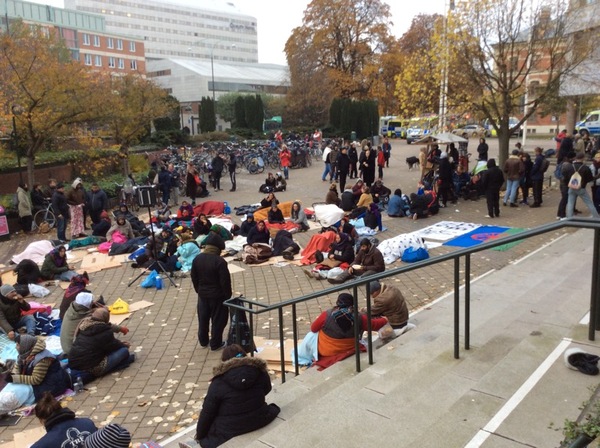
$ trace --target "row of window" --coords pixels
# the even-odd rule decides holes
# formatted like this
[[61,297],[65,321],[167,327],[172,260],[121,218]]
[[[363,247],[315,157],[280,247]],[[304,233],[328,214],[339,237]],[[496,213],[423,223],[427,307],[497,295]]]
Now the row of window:
[[[93,38],[93,46],[100,47],[100,36],[96,35],[91,35],[86,33],[82,33],[82,37],[83,45],[90,46],[91,44],[91,38]],[[111,37],[106,37],[107,48],[114,49],[116,44],[116,50],[123,50],[123,39],[115,39]],[[129,41],[129,52],[135,52],[136,48],[135,41]]]
[[[84,64],[89,66],[103,67],[103,56],[99,55],[84,54]],[[108,57],[108,67],[111,68],[125,69],[125,59],[122,58]],[[130,70],[137,70],[137,60],[129,60]]]

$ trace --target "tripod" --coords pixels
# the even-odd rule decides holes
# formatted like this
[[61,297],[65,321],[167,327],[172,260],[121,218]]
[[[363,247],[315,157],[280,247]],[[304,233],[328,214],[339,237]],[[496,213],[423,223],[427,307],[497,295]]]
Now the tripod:
[[[162,272],[167,278],[173,287],[178,287],[178,286],[166,270],[163,265],[158,259],[156,237],[152,220],[151,207],[156,204],[156,192],[153,187],[141,187],[138,191],[138,201],[141,207],[144,206],[148,207],[149,220],[151,227],[151,233],[153,241],[152,254],[154,261],[151,265],[143,270],[138,276],[128,283],[127,287],[129,287],[149,271],[151,267]],[[157,268],[154,267],[156,264]]]

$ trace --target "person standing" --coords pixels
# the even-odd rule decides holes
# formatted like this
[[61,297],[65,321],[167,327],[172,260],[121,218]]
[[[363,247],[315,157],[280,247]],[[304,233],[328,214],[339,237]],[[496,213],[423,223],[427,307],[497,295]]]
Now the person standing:
[[211,163],[212,167],[212,172],[214,183],[214,191],[221,191],[220,181],[224,167],[224,162],[223,157],[221,153],[218,153],[214,158]]
[[485,192],[488,211],[487,217],[491,218],[495,217],[499,217],[499,201],[500,189],[505,180],[502,172],[499,167],[497,167],[495,159],[492,158],[487,161],[487,169],[482,174],[481,182],[483,191]]
[[236,152],[231,152],[229,158],[228,165],[228,169],[232,186],[232,187],[229,192],[235,192],[236,190],[236,177],[237,161],[237,157],[235,153]]
[[530,178],[532,183],[533,197],[533,203],[529,206],[532,208],[536,208],[541,206],[542,202],[542,194],[544,174],[543,166],[546,163],[542,148],[537,146],[534,151],[535,151],[535,159],[532,166],[531,171]]
[[325,165],[324,171],[322,175],[322,180],[324,183],[327,179],[326,178],[328,174],[331,175],[331,167],[330,162],[329,155],[331,151],[331,148],[328,144],[323,151],[322,158],[323,161]]
[[350,144],[350,147],[348,151],[348,156],[350,163],[349,173],[349,177],[350,179],[354,179],[358,177],[357,165],[358,161],[358,154],[356,148],[356,143],[354,142]]
[[349,147],[345,146],[341,148],[341,151],[338,156],[337,165],[337,170],[340,187],[340,191],[344,191],[347,177],[350,169],[351,163],[348,154],[348,148]]
[[86,199],[86,195],[81,178],[76,178],[72,184],[72,188],[68,193],[66,197],[70,211],[71,223],[71,234],[72,238],[83,237],[87,236],[84,232],[87,228],[85,221],[86,216],[85,215],[84,208]]
[[213,352],[221,349],[226,345],[223,341],[223,334],[228,321],[228,308],[222,304],[232,296],[231,279],[227,263],[220,255],[221,251],[225,249],[223,238],[211,231],[204,241],[205,248],[193,261],[190,275],[195,290],[198,295],[197,310],[199,324],[198,337],[200,345],[204,348],[209,346]]
[[25,183],[20,183],[16,191],[18,204],[18,209],[19,221],[23,231],[28,233],[32,231],[33,215],[33,210],[31,197],[28,190],[28,185]]
[[452,178],[452,168],[448,156],[448,152],[442,152],[439,163],[438,171],[439,177],[439,181],[438,192],[442,202],[441,206],[446,208],[449,198],[453,203],[455,202],[452,190],[453,185]]
[[282,167],[285,180],[289,180],[289,169],[291,158],[291,153],[287,145],[283,144],[282,147],[281,151],[279,155],[281,167]]
[[524,165],[519,156],[519,150],[514,149],[504,165],[504,172],[506,176],[506,190],[503,201],[505,207],[509,202],[511,207],[519,207],[516,203],[519,184],[522,175],[524,171]]
[[382,148],[385,160],[386,167],[390,168],[389,167],[389,160],[391,156],[391,143],[390,145],[389,140],[386,136],[382,145]]
[[103,211],[108,209],[108,198],[105,192],[101,189],[97,183],[93,183],[91,187],[90,191],[87,195],[87,204],[92,222],[96,226],[101,220],[101,216],[100,216]]
[[198,173],[192,161],[189,161],[187,165],[186,180],[186,192],[187,196],[191,198],[191,205],[195,207],[196,203],[195,200],[197,196],[197,190],[198,186],[196,178]]
[[572,151],[566,155],[561,163],[561,170],[562,176],[560,180],[559,186],[561,194],[561,200],[560,200],[557,212],[557,219],[565,218],[567,215],[566,208],[567,210],[568,194],[568,184],[570,177],[574,172],[572,163],[575,158],[576,154]]
[[378,147],[377,154],[378,177],[379,179],[383,179],[383,170],[385,166],[386,161],[384,152],[383,151],[382,147]]
[[178,172],[176,171],[173,163],[168,164],[168,170],[170,174],[171,178],[170,198],[174,206],[179,206],[179,192],[180,176]]
[[478,160],[483,161],[487,161],[488,159],[488,155],[489,147],[487,143],[486,142],[485,138],[480,138],[479,142],[480,142],[477,148],[478,158]]
[[331,169],[330,176],[330,182],[335,182],[337,179],[337,163],[339,154],[338,145],[338,144],[334,142],[331,146],[332,148],[329,154],[329,161]]
[[526,152],[521,151],[520,156],[523,166],[523,171],[521,175],[520,182],[520,187],[522,194],[522,198],[521,204],[528,205],[529,189],[532,185],[531,177],[531,173],[533,165],[530,155]]
[[169,201],[170,196],[171,184],[171,176],[169,172],[165,166],[162,166],[158,175],[158,182],[160,186],[162,193],[162,202],[164,206],[167,206]]
[[56,218],[57,239],[63,242],[67,242],[66,235],[66,230],[67,222],[70,217],[70,212],[66,197],[64,193],[64,183],[58,183],[52,197],[52,208],[55,214]]
[[[585,152],[578,152],[572,165],[573,167],[573,173],[569,176],[568,187],[568,199],[566,213],[567,218],[573,218],[576,199],[581,198],[593,217],[597,219],[600,217],[586,189],[587,184],[594,180],[594,177],[589,167],[584,162],[585,156]],[[580,177],[580,183],[576,185],[571,178],[574,173],[578,173]]]
[[369,146],[365,146],[360,156],[359,161],[362,172],[362,178],[365,184],[370,187],[375,180],[375,155]]

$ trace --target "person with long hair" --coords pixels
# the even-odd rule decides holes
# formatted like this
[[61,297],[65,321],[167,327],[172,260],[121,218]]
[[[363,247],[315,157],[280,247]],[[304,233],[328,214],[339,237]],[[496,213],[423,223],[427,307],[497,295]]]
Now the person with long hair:
[[213,377],[207,392],[198,421],[195,439],[203,448],[214,448],[237,436],[260,429],[273,421],[280,412],[280,408],[275,404],[267,404],[265,400],[266,395],[271,391],[271,380],[268,373],[266,361],[256,357],[247,357],[243,348],[236,344],[225,347],[223,351],[221,364],[213,369]]

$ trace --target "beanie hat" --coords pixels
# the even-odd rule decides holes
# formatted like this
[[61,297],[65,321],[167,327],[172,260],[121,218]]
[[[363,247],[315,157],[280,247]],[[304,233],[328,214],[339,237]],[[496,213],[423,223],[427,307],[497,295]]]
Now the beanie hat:
[[76,303],[83,306],[90,309],[93,301],[93,296],[91,293],[85,292],[81,292],[76,296],[75,300],[75,304]]
[[369,288],[371,293],[378,291],[381,289],[381,285],[379,281],[375,280],[374,280],[369,283]]
[[131,441],[131,435],[128,430],[117,424],[110,423],[87,437],[84,442],[84,448],[129,448]]
[[205,245],[210,245],[216,247],[221,250],[225,250],[225,244],[222,238],[216,233],[215,232],[211,231],[206,238],[203,243]]
[[37,337],[27,334],[23,334],[18,337],[16,341],[19,345],[18,351],[20,355],[27,354],[32,350],[35,345],[37,341]]
[[12,285],[6,284],[5,284],[0,287],[0,294],[5,297],[7,297],[8,293],[9,294],[16,290],[15,289]]
[[78,177],[78,178],[75,179],[72,184],[72,188],[75,189],[78,185],[82,183],[82,179]]
[[335,305],[341,308],[347,308],[353,305],[354,301],[354,299],[352,295],[348,293],[341,293],[338,297]]

